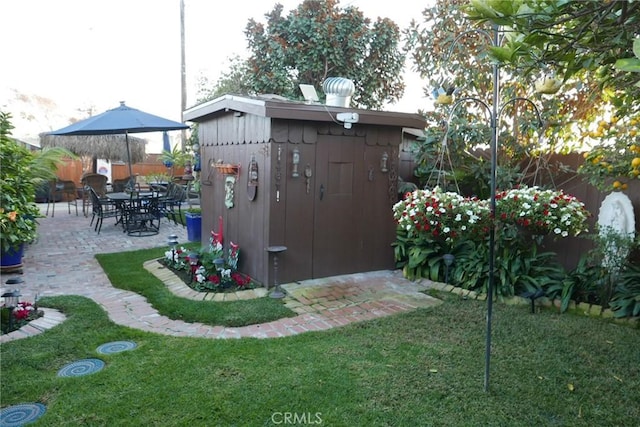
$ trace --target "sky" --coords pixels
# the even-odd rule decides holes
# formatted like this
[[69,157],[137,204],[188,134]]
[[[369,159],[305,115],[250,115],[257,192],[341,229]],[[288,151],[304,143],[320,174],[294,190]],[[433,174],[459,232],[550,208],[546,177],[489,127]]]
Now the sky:
[[[12,112],[14,125],[13,137],[26,138],[68,125],[70,117],[82,118],[117,107],[122,100],[131,107],[180,122],[181,110],[180,0],[1,0],[0,4],[2,52],[3,59],[0,68],[0,108]],[[235,0],[228,3],[212,0],[185,0],[185,66],[187,82],[187,108],[195,104],[198,76],[205,76],[213,83],[227,68],[228,59],[234,55],[247,56],[244,29],[249,19],[265,22],[264,14],[273,10],[276,0]],[[340,0],[339,7],[356,6],[369,18],[388,17],[403,29],[412,19],[421,20],[421,12],[428,2],[411,0]],[[404,75],[407,87],[403,101],[385,108],[390,111],[415,112],[428,102],[423,95],[422,84],[416,73],[408,72]],[[25,115],[24,110],[43,98],[55,103],[56,113],[35,108]],[[280,0],[285,14],[299,4],[302,0]],[[162,138],[149,134],[150,140]]]

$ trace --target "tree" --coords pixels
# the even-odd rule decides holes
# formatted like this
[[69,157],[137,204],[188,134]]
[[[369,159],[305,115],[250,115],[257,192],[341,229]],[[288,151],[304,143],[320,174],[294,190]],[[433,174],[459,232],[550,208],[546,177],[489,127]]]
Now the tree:
[[516,64],[527,74],[536,71],[541,64],[550,65],[566,81],[576,76],[582,81],[593,80],[598,82],[603,99],[611,101],[621,114],[639,110],[637,100],[640,95],[640,81],[637,76],[614,65],[620,59],[633,58],[633,43],[640,33],[640,3],[632,0],[598,0],[562,1],[516,0],[505,2],[493,0],[473,0],[466,10],[470,18],[482,22],[488,21],[508,27],[510,32],[509,43],[492,51],[492,56],[501,62]]
[[[524,60],[527,47],[518,47],[523,37],[506,26],[501,27],[500,43],[493,47],[487,38],[492,32],[493,20],[477,18],[467,0],[439,0],[435,6],[424,11],[422,25],[413,22],[406,35],[415,67],[430,83],[426,93],[439,86],[454,91],[455,98],[474,97],[489,103],[492,89],[491,66],[495,61],[499,61],[501,72],[501,101],[519,97],[527,98],[538,104],[545,126],[540,129],[528,103],[515,103],[512,109],[506,109],[500,122],[499,187],[526,178],[527,171],[517,169],[523,158],[530,156],[542,156],[554,151],[565,152],[579,150],[587,143],[600,142],[595,126],[612,107],[610,91],[603,92],[599,81],[582,72],[563,74],[553,61],[547,62],[538,60],[541,54],[531,53],[531,60]],[[489,140],[487,120],[482,109],[465,109],[460,106],[453,115],[448,144],[456,170],[476,182],[486,182],[487,163],[485,158],[472,155],[473,148]],[[442,129],[436,126],[446,119],[450,111],[450,105],[437,105],[435,112],[426,113],[433,125],[428,130],[428,139],[435,143],[442,140]],[[433,160],[433,153],[438,154],[439,146],[421,146],[426,155],[421,172],[424,177]],[[488,1],[474,0],[470,4],[498,4],[505,9],[515,8],[524,1]],[[552,90],[543,90],[542,79],[551,82]],[[562,75],[560,88],[555,83],[555,75]],[[567,57],[575,56],[566,45]],[[627,123],[627,119],[618,121],[621,126]],[[504,24],[505,20],[499,19],[495,23]],[[530,1],[530,3],[555,3]],[[581,56],[583,62],[589,58]]]
[[237,55],[229,59],[229,66],[228,71],[224,72],[218,79],[214,85],[211,85],[208,79],[204,76],[200,78],[198,86],[199,86],[197,103],[202,103],[217,98],[226,94],[251,94],[255,93],[250,86],[250,72],[247,59],[243,59]]
[[554,70],[564,82],[575,81],[591,90],[578,107],[584,114],[575,117],[583,123],[582,138],[591,144],[590,153],[585,153],[585,162],[579,169],[593,185],[603,188],[610,186],[615,190],[624,189],[626,179],[640,179],[640,137],[636,128],[640,120],[640,79],[637,73],[640,69],[640,3],[632,0],[605,1],[599,0],[562,1],[520,0],[509,2],[501,2],[494,0],[472,0],[466,11],[470,18],[480,23],[492,22],[509,28],[508,44],[490,52],[492,57],[502,63],[517,66],[525,76],[534,73],[542,65]]
[[387,102],[396,102],[402,96],[405,87],[401,73],[404,65],[405,55],[400,47],[400,30],[394,22],[385,18],[379,18],[373,23],[356,7],[339,8],[339,0],[305,0],[285,18],[282,14],[283,6],[277,3],[272,11],[266,14],[267,21],[266,26],[251,19],[245,30],[251,55],[249,59],[251,89],[258,93],[273,93],[293,99],[300,99],[299,83],[312,84],[318,89],[327,76],[344,77],[353,80],[356,90],[352,98],[353,105],[364,108],[379,109]]
[[[469,20],[464,13],[465,0],[439,0],[434,6],[423,11],[421,24],[413,21],[405,34],[407,44],[415,69],[429,84],[424,89],[426,96],[439,89],[454,96],[452,100],[477,99],[463,104],[436,103],[435,111],[424,112],[428,121],[425,142],[418,147],[420,163],[415,173],[422,184],[432,187],[436,184],[455,191],[454,178],[463,192],[488,198],[489,188],[490,164],[487,152],[478,149],[488,146],[490,139],[490,123],[486,108],[482,108],[481,101],[491,106],[493,85],[492,72],[492,62],[488,56],[493,34],[491,27],[488,23],[477,24]],[[556,143],[550,137],[552,130],[547,126],[541,128],[535,109],[528,102],[516,102],[506,106],[499,122],[500,146],[498,164],[498,187],[506,188],[523,179],[527,172],[520,169],[519,164],[528,153],[540,151],[540,136],[547,135],[546,144]],[[556,99],[544,100],[534,93],[533,78],[519,79],[513,69],[504,68],[502,72],[501,101],[519,97],[530,98],[540,105],[541,101],[548,103],[561,103]],[[540,108],[545,123],[551,122],[547,112],[553,109]],[[448,123],[448,129],[444,127],[443,123]]]

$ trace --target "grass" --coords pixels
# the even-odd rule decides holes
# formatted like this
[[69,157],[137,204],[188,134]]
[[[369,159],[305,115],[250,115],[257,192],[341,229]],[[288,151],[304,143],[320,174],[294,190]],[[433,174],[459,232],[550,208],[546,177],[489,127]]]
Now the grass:
[[[43,402],[48,408],[37,426],[118,426],[122,425],[177,426],[263,426],[283,424],[284,412],[329,426],[634,426],[640,418],[640,333],[635,328],[588,317],[544,311],[530,315],[528,306],[494,305],[490,392],[483,392],[485,325],[485,304],[472,300],[463,300],[452,294],[439,294],[445,301],[439,306],[329,330],[276,339],[245,339],[215,340],[162,336],[112,324],[103,310],[91,300],[76,296],[42,298],[42,305],[61,309],[69,319],[41,335],[1,345],[1,406],[25,402]],[[58,378],[55,373],[66,364],[86,357],[101,357],[107,366],[99,373],[77,378]],[[139,348],[121,354],[99,355],[94,351],[100,344],[117,340],[134,340]]]
[[190,323],[199,322],[207,325],[236,327],[267,322],[285,317],[294,317],[296,313],[285,307],[281,300],[269,298],[260,298],[251,300],[227,302],[199,301],[176,297],[162,282],[142,267],[143,263],[149,260],[163,256],[166,248],[149,249],[128,252],[96,255],[98,261],[106,273],[114,287],[131,291],[142,295],[160,312],[172,319],[178,319]]

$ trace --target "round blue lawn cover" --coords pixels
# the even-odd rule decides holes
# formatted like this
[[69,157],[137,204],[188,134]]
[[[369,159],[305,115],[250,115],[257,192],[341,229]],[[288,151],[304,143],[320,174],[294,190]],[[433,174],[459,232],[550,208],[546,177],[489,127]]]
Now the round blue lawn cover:
[[106,365],[103,361],[99,359],[83,359],[69,364],[62,368],[58,373],[58,377],[74,377],[86,375],[94,373],[99,371]]
[[38,403],[24,403],[3,408],[0,412],[0,427],[15,427],[24,425],[24,424],[33,422],[40,418],[46,411],[45,405]]
[[96,351],[101,354],[112,354],[134,349],[138,346],[135,342],[127,341],[117,341],[113,342],[107,343],[98,347]]

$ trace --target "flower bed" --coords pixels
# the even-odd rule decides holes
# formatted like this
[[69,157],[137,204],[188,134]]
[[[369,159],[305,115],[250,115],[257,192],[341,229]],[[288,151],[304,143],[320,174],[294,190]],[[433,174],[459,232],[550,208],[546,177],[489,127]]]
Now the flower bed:
[[498,293],[503,296],[511,296],[519,292],[562,281],[564,272],[554,259],[555,253],[537,251],[545,235],[555,238],[563,238],[577,235],[587,230],[587,218],[591,215],[579,200],[560,191],[522,186],[518,188],[499,192],[496,196],[495,217],[493,219],[489,201],[463,197],[456,193],[444,192],[437,187],[432,190],[417,190],[406,194],[404,199],[393,206],[393,214],[397,224],[396,240],[393,245],[396,264],[408,279],[424,278],[439,281],[450,279],[471,290],[481,289],[486,292],[489,279],[489,267],[486,262],[489,256],[489,232],[494,226],[495,234],[494,270],[500,284]]
[[211,232],[209,248],[189,251],[183,247],[165,251],[165,257],[159,261],[169,268],[194,290],[205,292],[232,292],[260,287],[262,285],[255,281],[249,276],[238,271],[237,269],[240,250],[238,245],[231,242],[226,253],[217,233]]
[[19,302],[17,306],[12,309],[3,305],[0,309],[1,313],[1,331],[3,335],[19,329],[27,324],[31,321],[41,317],[45,314],[43,311],[38,309],[37,306],[29,302]]

